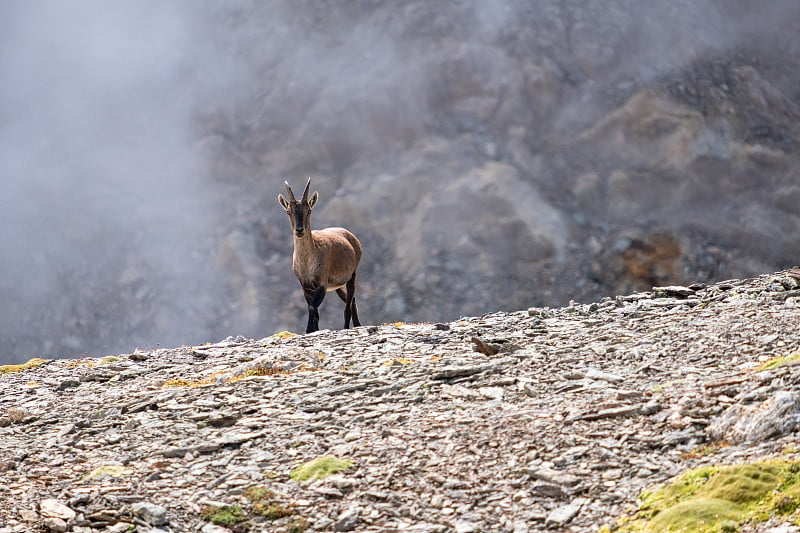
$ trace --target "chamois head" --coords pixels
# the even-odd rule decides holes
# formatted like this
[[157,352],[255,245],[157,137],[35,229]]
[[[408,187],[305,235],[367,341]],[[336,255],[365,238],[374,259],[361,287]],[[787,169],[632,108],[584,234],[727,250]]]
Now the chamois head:
[[291,223],[295,237],[302,237],[311,230],[310,219],[311,211],[318,198],[318,192],[314,192],[309,200],[308,195],[310,184],[310,177],[307,183],[301,200],[297,201],[289,184],[285,180],[285,186],[290,200],[288,200],[281,194],[278,195],[279,202],[286,211]]

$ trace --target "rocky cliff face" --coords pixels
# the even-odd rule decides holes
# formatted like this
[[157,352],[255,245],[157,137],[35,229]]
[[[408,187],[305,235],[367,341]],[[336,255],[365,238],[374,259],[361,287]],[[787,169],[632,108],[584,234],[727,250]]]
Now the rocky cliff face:
[[[203,531],[207,533],[332,531],[509,532],[554,531],[593,532],[626,514],[645,521],[653,509],[636,512],[640,493],[692,468],[779,458],[796,471],[799,461],[797,437],[800,390],[797,315],[800,298],[800,269],[750,279],[667,287],[561,308],[488,314],[447,323],[394,324],[298,336],[274,336],[260,340],[230,339],[217,344],[138,352],[114,357],[32,362],[23,368],[0,367],[0,532],[55,531]],[[797,519],[797,495],[773,474],[766,492],[778,494],[776,507],[737,530],[759,533]],[[758,498],[760,485],[751,483],[738,492],[729,506]]]
[[[365,254],[360,274],[359,303],[365,322],[442,321],[492,311],[590,300],[662,284],[748,276],[793,265],[800,253],[799,60],[800,11],[794,2],[778,2],[765,9],[744,1],[679,1],[656,7],[629,0],[609,2],[455,2],[451,3],[350,1],[341,5],[308,0],[263,4],[229,1],[191,19],[203,32],[197,50],[215,49],[215,62],[192,71],[196,84],[210,78],[227,89],[191,109],[191,135],[205,200],[177,208],[192,213],[194,231],[176,234],[155,260],[144,260],[140,252],[161,230],[111,246],[96,247],[98,230],[89,223],[64,237],[68,249],[105,254],[96,261],[60,262],[54,275],[43,275],[34,310],[6,309],[3,355],[123,351],[138,344],[196,342],[241,333],[249,337],[300,327],[305,306],[290,269],[291,244],[286,219],[275,199],[284,179],[298,184],[311,175],[321,196],[314,225],[346,225],[363,239]],[[337,328],[341,313],[331,301],[323,307],[322,324]],[[24,300],[21,282],[9,279],[7,292]],[[135,218],[142,225],[153,219],[149,213]]]
[[[663,9],[623,1],[600,7],[582,2],[499,3],[495,9],[464,3],[447,5],[355,3],[347,34],[337,34],[336,11],[312,1],[284,13],[287,33],[312,36],[278,63],[255,70],[266,87],[249,101],[209,122],[214,141],[215,176],[221,180],[246,175],[257,177],[250,189],[264,201],[251,223],[264,231],[248,235],[259,243],[230,250],[237,259],[259,248],[273,254],[264,282],[245,288],[259,293],[258,320],[276,320],[274,302],[292,302],[277,321],[295,328],[303,302],[292,289],[284,215],[271,204],[281,178],[313,175],[322,194],[316,224],[348,224],[363,237],[367,251],[361,285],[364,314],[377,323],[399,320],[451,320],[463,315],[530,305],[561,304],[663,284],[749,275],[793,264],[798,254],[798,93],[791,81],[799,74],[797,43],[790,43],[788,28],[799,25],[798,9],[756,14],[743,3],[682,2]],[[312,81],[291,67],[321,49],[327,50],[324,74]],[[245,10],[251,27],[259,28],[274,12]],[[288,103],[302,103],[292,115],[277,112]],[[705,33],[693,27],[701,20],[715,23]],[[359,45],[365,36],[376,41],[364,50]]]

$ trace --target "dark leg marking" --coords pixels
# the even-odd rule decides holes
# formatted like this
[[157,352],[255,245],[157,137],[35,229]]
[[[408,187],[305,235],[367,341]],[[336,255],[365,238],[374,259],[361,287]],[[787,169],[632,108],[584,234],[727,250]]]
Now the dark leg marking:
[[326,291],[324,286],[320,286],[315,289],[310,287],[308,288],[304,288],[304,294],[308,305],[309,317],[306,333],[310,333],[318,330],[319,315],[318,308],[321,304],[325,296]]

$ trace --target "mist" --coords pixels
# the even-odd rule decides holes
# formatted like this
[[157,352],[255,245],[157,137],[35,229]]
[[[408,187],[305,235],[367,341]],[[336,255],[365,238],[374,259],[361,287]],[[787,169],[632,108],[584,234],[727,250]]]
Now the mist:
[[207,324],[196,320],[197,310],[209,305],[219,290],[218,275],[204,248],[214,219],[209,216],[213,193],[192,126],[193,112],[213,95],[216,82],[206,80],[211,59],[197,34],[199,22],[183,4],[155,2],[4,3],[0,26],[0,180],[0,246],[4,252],[0,277],[0,360],[19,360],[32,355],[112,353],[133,348],[208,340]]
[[[742,46],[779,50],[795,58],[800,48],[794,41],[800,10],[791,0],[753,7],[750,2],[680,1],[657,5],[625,0],[609,3],[511,0],[447,2],[433,7],[424,2],[317,1],[87,2],[3,3],[0,12],[0,280],[0,362],[43,356],[93,355],[211,341],[237,334],[259,338],[282,329],[300,329],[306,307],[292,273],[289,226],[275,200],[285,178],[298,187],[310,175],[321,195],[314,225],[347,225],[365,240],[358,306],[367,322],[453,319],[466,313],[563,303],[579,295],[595,297],[618,286],[587,288],[590,243],[613,238],[621,223],[603,211],[575,206],[573,182],[595,166],[575,156],[574,139],[640,89],[684,73],[707,57],[733,56]],[[477,220],[478,207],[509,201],[508,211],[540,208],[547,221],[538,229],[534,210],[505,220]],[[529,232],[515,244],[492,249],[495,239],[473,235],[469,225]],[[703,271],[708,276],[767,268],[784,260],[777,252],[764,260]],[[682,235],[683,228],[656,220],[651,211],[638,218],[622,217],[631,229],[656,227]],[[341,328],[338,304],[331,299],[323,305],[321,327]],[[777,62],[769,67],[776,90],[793,91],[794,81]],[[423,225],[427,209],[437,209],[437,228]],[[693,229],[702,243],[715,241],[704,228]],[[722,204],[704,212],[712,227]],[[578,280],[570,287],[559,281],[565,274]],[[598,161],[616,157],[599,149]],[[460,241],[447,231],[464,231]],[[675,220],[693,220],[676,211]]]

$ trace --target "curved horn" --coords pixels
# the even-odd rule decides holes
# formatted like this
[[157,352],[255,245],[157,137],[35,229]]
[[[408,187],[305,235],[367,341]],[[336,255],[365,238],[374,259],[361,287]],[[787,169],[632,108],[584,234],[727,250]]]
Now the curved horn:
[[296,202],[296,199],[291,188],[288,183],[288,181],[284,181],[286,189],[291,201]]
[[305,188],[302,199],[302,202],[307,202],[311,178],[309,177],[306,185]]

